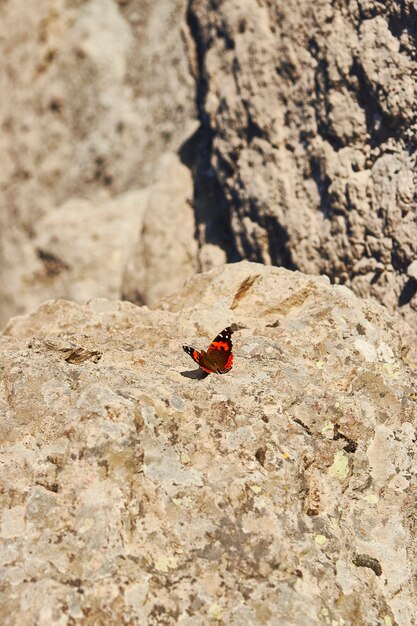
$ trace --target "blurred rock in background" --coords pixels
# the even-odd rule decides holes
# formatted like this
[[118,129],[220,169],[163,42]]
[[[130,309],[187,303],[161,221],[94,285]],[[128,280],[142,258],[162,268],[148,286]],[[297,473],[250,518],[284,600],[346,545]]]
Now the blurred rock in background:
[[95,0],[51,4],[45,0],[25,2],[25,12],[18,0],[6,0],[0,7],[0,113],[2,128],[0,142],[0,323],[53,296],[83,301],[94,296],[119,297],[150,304],[179,287],[190,274],[244,258],[317,274],[326,273],[333,282],[350,285],[359,296],[372,296],[413,323],[417,320],[417,281],[411,268],[417,257],[417,219],[415,185],[416,122],[416,12],[409,0],[380,2],[361,0],[336,5],[329,0],[314,3],[278,0],[264,5],[254,0],[190,0],[133,1]]
[[[133,255],[146,205],[147,186],[155,182],[158,161],[165,151],[176,151],[195,128],[195,85],[190,74],[181,31],[186,5],[185,0],[146,0],[139,3],[104,0],[58,3],[30,0],[24,6],[16,0],[9,0],[0,6],[0,115],[2,132],[0,140],[0,326],[12,315],[23,312],[49,298],[62,297],[81,301],[96,296],[121,297],[123,276],[129,255]],[[195,241],[193,226],[190,246]]]
[[144,210],[141,229],[133,252],[126,267],[123,279],[123,298],[139,304],[153,304],[166,295],[181,289],[185,280],[196,272],[197,245],[194,235],[195,225],[192,207],[193,185],[190,170],[181,163],[177,155],[167,153],[160,159],[157,181],[146,188],[144,198]]

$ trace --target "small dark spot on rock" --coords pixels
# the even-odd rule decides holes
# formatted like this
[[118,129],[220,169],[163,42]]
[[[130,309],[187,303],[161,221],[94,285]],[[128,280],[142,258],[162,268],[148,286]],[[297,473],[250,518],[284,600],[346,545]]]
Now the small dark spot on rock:
[[371,557],[367,555],[358,554],[353,557],[352,563],[358,567],[365,567],[371,569],[379,577],[382,573],[382,568],[379,562],[376,558]]
[[317,508],[308,508],[306,511],[306,513],[307,515],[313,517],[311,516],[316,516],[320,513],[319,512]]
[[121,298],[124,301],[128,301],[139,306],[143,306],[145,303],[145,299],[142,294],[138,291],[134,291],[127,293],[128,292],[123,292]]
[[366,333],[364,326],[362,324],[358,323],[356,326],[356,329],[359,335],[365,335],[365,331]]
[[312,436],[312,432],[311,429],[298,418],[293,418],[293,421],[302,427],[308,435]]
[[56,276],[60,274],[63,270],[70,270],[69,266],[53,253],[47,251],[40,248],[36,248],[36,253],[39,259],[43,262],[45,270],[46,275],[51,278]]
[[270,324],[268,324],[265,326],[268,328],[275,328],[280,326],[280,321],[278,320]]
[[56,50],[51,49],[51,50],[48,51],[45,57],[45,60],[49,63],[53,61],[56,56]]
[[342,439],[347,442],[343,449],[348,453],[352,453],[356,452],[358,446],[357,442],[354,441],[339,431],[340,427],[337,423],[334,426],[334,431],[333,440],[337,440]]
[[264,466],[266,455],[266,449],[263,447],[259,447],[255,454],[255,457],[259,463],[263,466]]
[[356,452],[358,445],[357,443],[351,440],[350,440],[343,449],[347,452],[349,453],[353,453]]
[[78,365],[88,360],[92,361],[94,364],[98,363],[102,356],[102,353],[98,351],[89,351],[84,349],[80,347],[73,350],[68,353],[65,357],[65,361],[70,364]]
[[242,18],[239,22],[238,28],[238,32],[241,34],[245,33],[246,29],[246,21],[243,19]]
[[62,102],[58,99],[55,98],[51,100],[49,104],[49,109],[53,112],[60,113],[62,109]]
[[109,463],[107,459],[102,459],[104,460],[98,461],[98,466],[104,468],[105,472],[105,475],[108,476],[109,474]]
[[75,579],[68,579],[64,581],[67,584],[74,587],[80,587],[82,583],[81,579],[77,578]]

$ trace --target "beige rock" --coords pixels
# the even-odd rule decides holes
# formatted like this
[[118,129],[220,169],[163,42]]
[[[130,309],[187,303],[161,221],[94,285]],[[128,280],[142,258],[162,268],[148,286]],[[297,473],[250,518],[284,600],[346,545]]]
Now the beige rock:
[[[189,279],[183,290],[151,309],[98,298],[84,305],[50,300],[28,315],[11,319],[0,339],[1,536],[0,551],[1,574],[0,621],[6,626],[41,624],[156,624],[205,626],[210,623],[297,626],[331,624],[415,624],[415,591],[413,572],[416,555],[414,524],[416,383],[416,340],[410,329],[375,302],[358,299],[347,287],[329,285],[328,279],[242,261]],[[229,323],[235,323],[233,370],[198,381],[181,375],[195,365],[181,349],[183,342],[205,348],[216,333]],[[364,342],[374,348],[370,360]]]
[[195,223],[192,205],[193,185],[190,170],[182,164],[176,154],[165,154],[159,165],[157,182],[146,189],[144,213],[134,251],[131,255],[124,275],[122,292],[125,298],[133,302],[153,304],[162,297],[173,293],[182,287],[184,283],[197,270],[197,244],[195,238]]
[[26,268],[22,278],[27,286],[32,285],[31,296],[40,301],[46,300],[52,296],[82,302],[94,297],[119,298],[122,291],[122,280],[125,267],[133,254],[137,238],[136,234],[142,224],[145,205],[148,192],[145,189],[120,195],[116,199],[93,203],[87,200],[75,199],[69,201],[54,211],[49,213],[39,223],[39,235],[35,241],[35,256],[32,271]]
[[[417,206],[415,194],[415,153],[417,147],[415,117],[417,86],[416,41],[409,33],[409,25],[413,22],[414,10],[409,2],[363,0],[335,5],[331,0],[317,2],[232,0],[211,4],[203,0],[191,0],[189,21],[200,61],[198,78],[200,115],[202,122],[200,153],[208,153],[205,166],[196,172],[195,188],[205,185],[210,170],[212,190],[219,186],[228,203],[215,219],[219,232],[226,227],[229,238],[228,260],[235,256],[329,276],[334,283],[346,283],[363,297],[373,296],[393,311],[398,311],[415,326],[417,322],[417,295],[405,272],[417,253]],[[196,195],[196,214],[206,216],[201,209],[205,194]]]
[[[125,193],[135,193],[155,180],[155,167],[164,151],[177,150],[195,127],[194,81],[189,73],[187,58],[180,32],[186,4],[185,0],[143,0],[140,4],[110,0],[88,0],[84,2],[50,2],[46,0],[28,0],[23,7],[18,0],[10,0],[0,5],[0,117],[2,130],[0,140],[0,327],[13,315],[26,311],[50,297],[74,297],[73,293],[83,293],[82,298],[98,295],[121,298],[122,267],[117,278],[110,260],[103,265],[92,267],[103,259],[108,238],[103,234],[113,228],[117,247],[120,242],[120,232],[129,229],[137,235],[138,223],[120,224],[125,217]],[[54,253],[58,258],[70,256],[72,262],[68,277],[72,286],[62,285],[63,276],[47,285],[37,253],[38,238],[48,241],[54,240]],[[71,218],[78,212],[83,215],[78,230]],[[97,254],[85,240],[91,240],[97,232]],[[106,254],[112,259],[114,249],[111,245]],[[114,217],[119,210],[120,222]],[[115,295],[115,282],[120,288]]]
[[407,275],[417,281],[417,259],[416,259],[408,266],[407,271]]

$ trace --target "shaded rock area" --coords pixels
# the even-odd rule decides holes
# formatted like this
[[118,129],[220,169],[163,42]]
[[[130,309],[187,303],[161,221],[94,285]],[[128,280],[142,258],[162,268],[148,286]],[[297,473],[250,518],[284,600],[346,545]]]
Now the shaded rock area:
[[[350,285],[359,296],[373,296],[393,311],[398,309],[414,326],[417,322],[417,282],[406,270],[417,259],[416,144],[417,63],[415,34],[417,21],[416,4],[408,0],[369,0],[301,2],[296,0],[269,2],[230,0],[219,1],[191,0],[187,19],[197,51],[199,113],[202,124],[201,153],[207,153],[205,164],[195,174],[197,190],[207,184],[208,163],[211,168],[212,189],[223,192],[225,207],[217,222],[220,231],[228,224],[229,244],[223,246],[229,261],[237,257],[294,268],[309,273],[326,273],[333,282]],[[197,196],[196,217],[200,215]]]
[[[331,286],[326,279],[244,261],[191,278],[182,291],[151,309],[98,298],[85,305],[50,300],[28,315],[11,319],[0,339],[1,538],[0,551],[0,620],[3,626],[129,624],[205,625],[209,624],[282,626],[383,624],[400,626],[416,624],[415,464],[416,372],[415,338],[407,326],[373,301],[359,300],[346,286]],[[180,347],[185,342],[205,349],[216,333],[234,323],[235,365],[230,373],[197,381],[182,375],[194,365]]]
[[108,0],[88,0],[52,3],[47,0],[30,0],[23,5],[17,0],[7,0],[0,5],[0,163],[0,327],[12,316],[27,310],[49,298],[58,296],[83,301],[89,288],[88,297],[121,297],[126,258],[139,234],[145,203],[140,190],[155,182],[160,155],[178,149],[195,128],[194,81],[189,72],[186,52],[181,33],[186,0],[144,0],[139,3]]

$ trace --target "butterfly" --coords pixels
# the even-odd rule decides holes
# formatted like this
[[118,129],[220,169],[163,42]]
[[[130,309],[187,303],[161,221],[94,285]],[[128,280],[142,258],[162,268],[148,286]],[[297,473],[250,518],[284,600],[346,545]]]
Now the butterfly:
[[232,345],[231,336],[234,332],[231,327],[227,327],[220,333],[216,337],[211,343],[206,352],[203,350],[200,352],[191,346],[183,346],[184,351],[192,357],[193,359],[207,375],[211,373],[223,374],[229,371],[232,367],[234,357],[232,353]]

